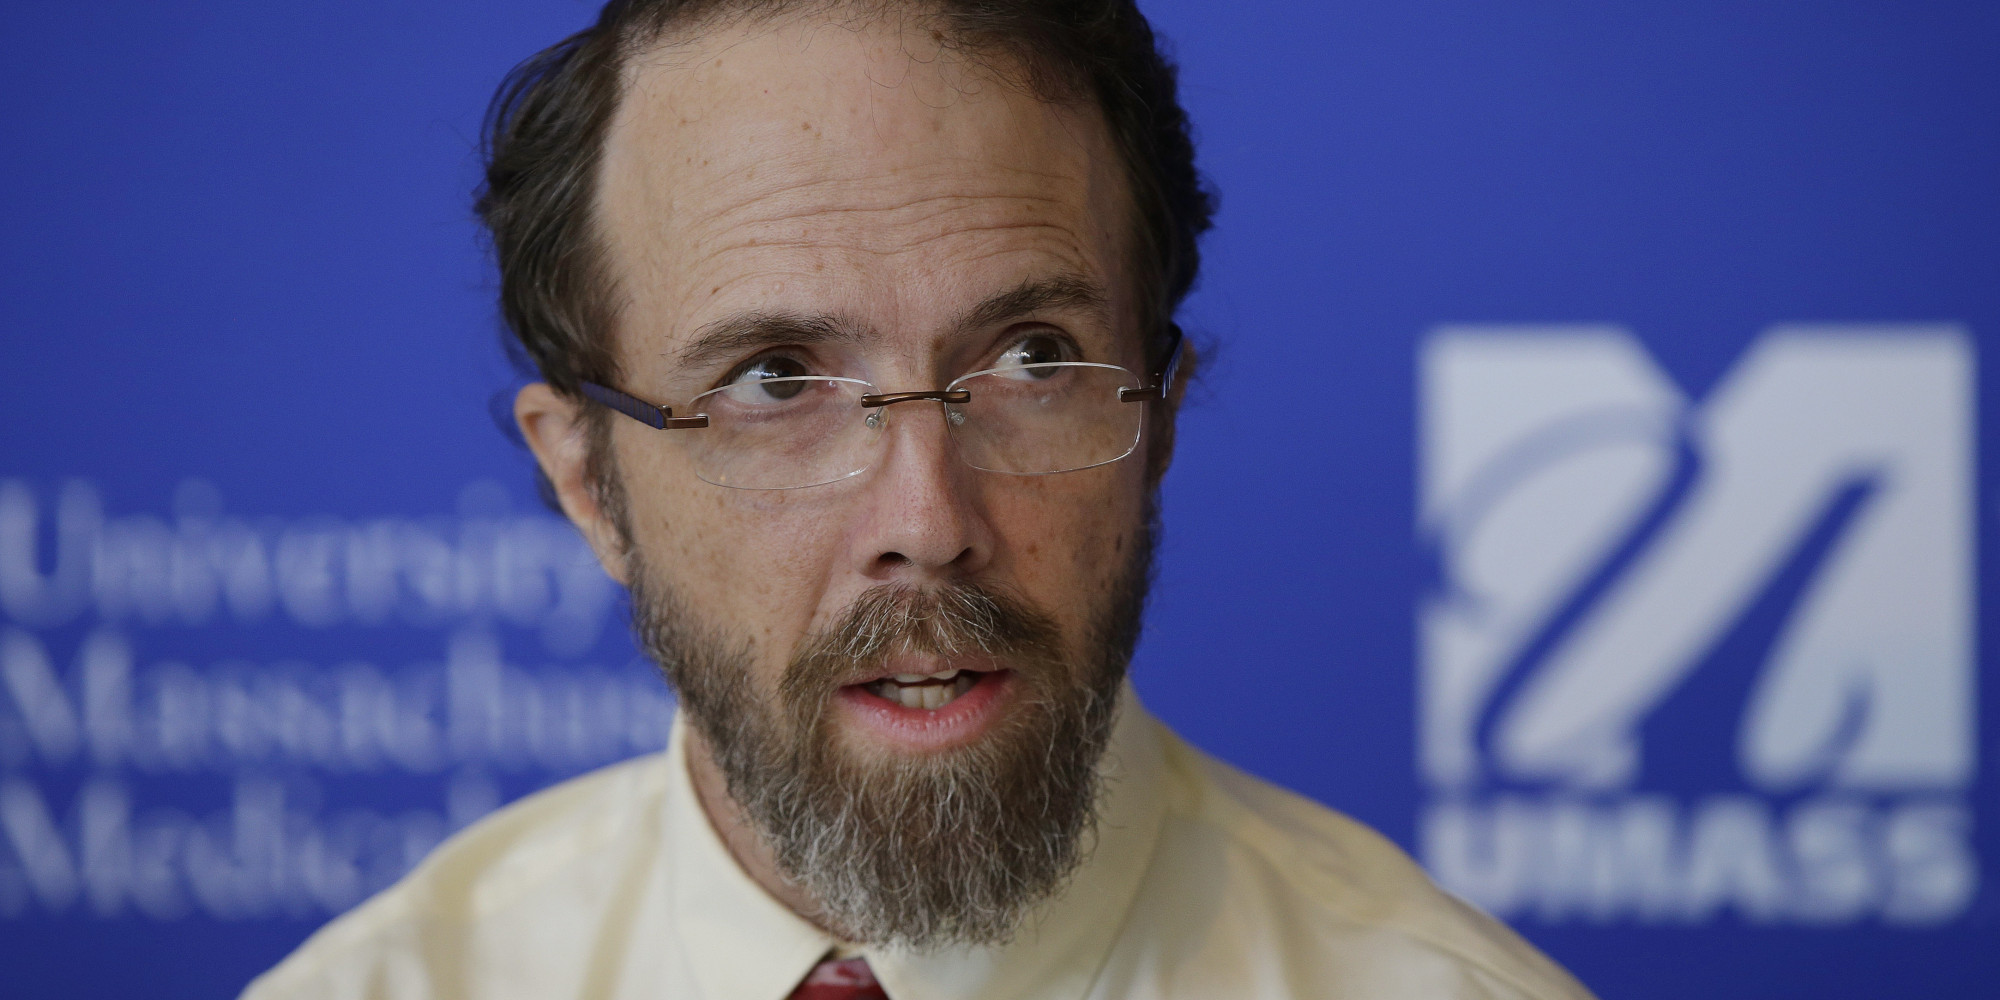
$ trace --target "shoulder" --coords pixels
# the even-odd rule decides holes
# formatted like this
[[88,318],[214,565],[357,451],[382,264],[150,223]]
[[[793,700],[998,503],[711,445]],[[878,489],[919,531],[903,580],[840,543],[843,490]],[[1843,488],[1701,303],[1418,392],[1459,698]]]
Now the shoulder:
[[[535,938],[557,913],[587,913],[602,906],[659,845],[665,776],[664,755],[653,754],[591,772],[527,797],[478,821],[448,840],[401,880],[319,930],[282,962],[249,985],[242,1000],[411,1000],[464,991],[467,977],[480,977],[485,960]],[[563,969],[515,969],[532,981],[547,975],[565,979]]]
[[1588,998],[1589,994],[1575,979],[1502,924],[1439,889],[1412,859],[1388,839],[1351,818],[1222,763],[1180,740],[1162,727],[1169,803],[1156,859],[1166,883],[1195,890],[1182,896],[1206,899],[1212,915],[1202,922],[1227,927],[1228,947],[1203,944],[1219,967],[1237,966],[1279,984],[1268,995]]

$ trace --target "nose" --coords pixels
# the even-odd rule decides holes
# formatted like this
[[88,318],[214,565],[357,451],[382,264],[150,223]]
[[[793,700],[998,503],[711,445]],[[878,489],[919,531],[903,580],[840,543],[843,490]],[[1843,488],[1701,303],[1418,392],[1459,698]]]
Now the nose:
[[865,574],[883,583],[906,583],[920,586],[978,571],[991,560],[995,538],[982,503],[975,471],[959,459],[946,425],[939,394],[889,394],[869,413],[886,423],[883,450],[864,487],[866,508],[854,551]]

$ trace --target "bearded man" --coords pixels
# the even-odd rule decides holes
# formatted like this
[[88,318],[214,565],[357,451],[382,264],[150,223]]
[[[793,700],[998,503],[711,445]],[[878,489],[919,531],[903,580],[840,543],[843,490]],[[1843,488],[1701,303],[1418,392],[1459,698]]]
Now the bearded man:
[[1151,568],[1155,492],[1171,455],[1176,405],[1195,358],[1174,324],[1210,214],[1169,67],[1130,0],[613,1],[596,25],[524,63],[494,101],[481,210],[498,253],[505,318],[544,379],[519,393],[515,414],[552,493],[632,599],[637,634],[680,696],[668,752],[586,776],[507,808],[456,837],[404,881],[328,927],[250,989],[249,997],[915,998],[1585,996],[1583,988],[1503,927],[1440,893],[1398,849],[1354,822],[1205,758],[1145,713],[1125,680]]

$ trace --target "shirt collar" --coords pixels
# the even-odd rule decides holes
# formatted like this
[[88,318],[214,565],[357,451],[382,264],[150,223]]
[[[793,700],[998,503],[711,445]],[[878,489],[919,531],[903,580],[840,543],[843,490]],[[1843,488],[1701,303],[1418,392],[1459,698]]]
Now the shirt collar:
[[[1031,913],[1016,938],[1006,945],[914,953],[897,949],[860,948],[890,998],[950,997],[977,1000],[1018,997],[1082,998],[1116,940],[1151,857],[1164,810],[1162,749],[1154,720],[1144,711],[1128,683],[1122,691],[1118,719],[1100,769],[1106,783],[1098,823],[1084,845],[1089,855],[1061,894]],[[737,865],[699,805],[687,770],[683,718],[677,714],[670,736],[665,802],[673,937],[694,980],[704,995],[719,1000],[782,1000],[838,942],[773,898]]]
[[666,867],[670,897],[668,936],[702,995],[717,1000],[783,1000],[835,943],[830,937],[770,895],[738,866],[698,801],[687,766],[684,715],[678,708],[669,734],[665,796]]

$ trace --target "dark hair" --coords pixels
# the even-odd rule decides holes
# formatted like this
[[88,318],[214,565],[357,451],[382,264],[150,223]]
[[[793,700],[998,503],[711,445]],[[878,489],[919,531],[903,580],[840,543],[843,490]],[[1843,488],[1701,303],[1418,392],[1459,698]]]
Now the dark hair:
[[1136,269],[1150,358],[1157,364],[1171,318],[1197,277],[1199,236],[1209,227],[1215,203],[1196,172],[1187,116],[1176,99],[1176,69],[1160,52],[1150,26],[1131,0],[865,0],[610,0],[594,25],[525,60],[508,75],[489,106],[484,132],[485,175],[475,208],[489,230],[500,273],[502,314],[519,347],[553,388],[576,398],[581,380],[617,384],[616,354],[610,338],[612,289],[593,228],[596,171],[620,93],[625,60],[671,32],[722,19],[765,17],[812,9],[877,13],[901,6],[935,18],[951,43],[976,53],[1001,51],[1025,69],[1025,83],[1039,98],[1060,103],[1092,103],[1101,111],[1128,178],[1136,211]]

